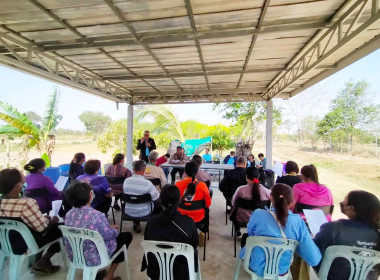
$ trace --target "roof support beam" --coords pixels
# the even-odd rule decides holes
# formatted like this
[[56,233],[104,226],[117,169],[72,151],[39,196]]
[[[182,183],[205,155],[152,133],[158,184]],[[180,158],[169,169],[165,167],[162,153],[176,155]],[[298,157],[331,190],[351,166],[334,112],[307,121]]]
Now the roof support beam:
[[380,48],[380,35],[379,35],[359,49],[356,50],[348,55],[340,61],[336,63],[334,68],[328,68],[324,71],[318,75],[309,80],[301,86],[290,93],[289,97],[292,97],[322,80],[330,76],[351,64],[367,55],[372,52]]
[[[320,29],[326,26],[326,22],[311,22],[309,23],[292,23],[270,26],[263,26],[260,31],[253,28],[249,28],[227,29],[219,28],[204,32],[198,31],[197,36],[200,40],[207,39],[230,38],[232,37],[247,36],[285,31],[293,31],[309,29]],[[114,35],[110,36],[92,37],[92,43],[88,43],[84,40],[78,39],[73,43],[62,44],[57,41],[50,41],[44,42],[44,50],[51,51],[70,49],[97,48],[102,47],[123,46],[127,45],[140,44],[134,37],[129,37],[125,35]],[[176,42],[185,41],[190,41],[195,39],[195,35],[191,33],[171,34],[160,32],[157,32],[146,35],[140,34],[140,41],[147,44]]]
[[[55,21],[63,26],[77,36],[86,42],[86,44],[90,44],[89,45],[93,44],[93,42],[85,36],[79,32],[65,21],[61,19],[57,16],[51,12],[38,2],[35,0],[29,0],[29,2],[30,2],[42,11],[55,20]],[[126,70],[130,72],[132,75],[136,76],[136,72],[135,74],[131,69],[120,62],[113,57],[102,49],[103,48],[98,48],[98,50],[110,59]],[[147,81],[143,80],[145,83],[157,90],[155,87],[154,87],[149,83]]]
[[178,93],[173,96],[139,96],[133,97],[133,104],[139,105],[154,104],[173,104],[204,103],[208,103],[221,102],[219,103],[228,102],[246,102],[265,101],[260,95],[256,95],[248,93],[240,93],[239,95],[229,94],[217,94],[212,92],[205,94],[190,94],[181,92],[181,96],[177,96]]
[[[121,21],[140,44],[149,54],[156,62],[165,72],[167,74],[169,74],[168,70],[167,70],[150,48],[148,46],[145,42],[143,42],[132,25],[127,21],[120,11],[118,7],[117,7],[113,4],[112,0],[104,0],[105,2],[113,12],[117,18]],[[180,90],[182,90],[181,86],[178,83],[174,78],[171,78],[176,85]]]
[[[52,80],[71,87],[90,92],[96,95],[101,96],[114,101],[121,102],[129,102],[130,93],[121,87],[117,87],[107,81],[105,81],[96,76],[86,72],[39,50],[12,37],[0,32],[0,41],[8,41],[7,47],[11,48],[24,49],[24,51],[16,56],[12,55],[6,55],[0,54],[0,63],[6,66],[12,67],[28,73]],[[10,52],[13,53],[14,49]]]
[[[343,46],[355,38],[362,32],[364,32],[374,25],[379,23],[380,19],[380,10],[376,0],[371,1],[367,0],[358,0],[344,12],[342,16],[328,29],[323,31],[321,34],[317,34],[318,38],[313,45],[300,51],[303,55],[288,68],[288,70],[281,74],[279,78],[269,86],[268,90],[264,93],[264,97],[269,100],[275,97],[291,86],[301,78],[317,67]],[[367,15],[363,16],[363,10],[368,7],[371,12],[370,16]]]
[[[135,80],[136,78],[147,79],[152,79],[167,78],[174,77],[172,78],[181,77],[193,77],[200,76],[204,75],[204,72],[194,72],[190,73],[184,72],[186,73],[174,73],[164,74],[144,75],[140,75],[136,77],[126,75],[120,76],[105,76],[104,79],[109,80]],[[222,75],[241,74],[243,70],[228,70],[208,71],[207,74],[208,76],[217,75]],[[247,73],[259,73],[274,72],[278,72],[284,70],[283,68],[264,68],[262,69],[248,69],[244,72]]]
[[190,21],[194,36],[194,38],[198,51],[198,52],[200,59],[206,82],[208,90],[209,89],[210,89],[209,81],[208,80],[207,73],[201,47],[200,42],[198,37],[198,33],[197,28],[195,22],[193,11],[192,9],[190,0],[185,0],[186,7]]
[[[239,78],[236,88],[239,88],[244,75],[245,71],[247,68],[249,61],[251,57],[252,52],[257,39],[257,34],[256,34],[254,35],[253,35],[249,48],[245,61],[243,68],[243,70]],[[265,0],[263,7],[261,11],[260,17],[256,27],[256,30],[260,30],[263,23],[264,19],[265,16],[269,6],[270,0]]]

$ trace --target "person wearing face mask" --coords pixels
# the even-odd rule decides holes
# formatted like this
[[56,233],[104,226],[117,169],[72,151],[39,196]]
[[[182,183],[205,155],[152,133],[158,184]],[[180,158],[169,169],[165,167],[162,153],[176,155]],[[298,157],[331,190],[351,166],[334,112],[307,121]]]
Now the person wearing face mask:
[[[349,219],[342,219],[322,225],[319,233],[315,236],[314,241],[320,250],[323,257],[327,247],[334,245],[342,245],[366,248],[372,249],[380,251],[380,230],[379,226],[380,220],[380,201],[376,196],[366,191],[356,190],[348,193],[343,202],[340,203],[341,212],[346,215]],[[336,258],[332,264],[328,276],[328,280],[342,280],[349,279],[351,269],[348,260],[341,258]],[[376,272],[374,269],[367,278],[367,280],[373,280],[378,279],[379,273],[379,267]],[[315,269],[319,270],[320,263]]]
[[52,208],[52,201],[57,200],[61,200],[62,196],[61,192],[57,189],[51,179],[43,174],[46,168],[46,165],[44,160],[40,158],[37,158],[32,160],[24,166],[24,169],[30,173],[25,177],[27,185],[25,192],[25,196],[32,198],[36,200],[42,213],[48,213]]
[[[16,220],[24,223],[30,229],[35,241],[40,248],[49,243],[63,236],[58,228],[58,217],[49,217],[42,214],[35,199],[20,197],[20,193],[25,182],[25,178],[21,172],[14,168],[0,170],[0,223],[2,223],[2,218]],[[60,265],[52,265],[51,259],[55,253],[60,251],[59,243],[55,241],[46,251],[44,255],[41,251],[36,257],[37,262],[33,265],[33,271],[38,273],[51,274],[55,273],[60,269]],[[21,235],[13,231],[10,231],[11,245],[13,253],[21,255],[27,252],[27,245]],[[3,242],[1,245],[5,246]]]
[[[65,225],[71,227],[94,230],[100,233],[104,241],[107,252],[110,257],[124,245],[128,248],[129,245],[132,241],[133,237],[130,232],[123,232],[119,233],[117,225],[110,225],[104,213],[97,211],[90,206],[94,198],[94,193],[90,185],[84,181],[75,181],[70,184],[65,193],[65,195],[68,201],[73,207],[66,215],[65,220]],[[85,242],[83,246],[84,256],[87,266],[96,266],[100,264],[100,257],[96,248],[92,242]],[[119,263],[124,262],[124,254],[122,253],[116,257],[103,278],[103,280],[121,280],[121,277],[113,277],[115,271]],[[72,259],[73,255],[72,249],[64,237],[64,244],[69,258]],[[97,279],[101,278],[100,274],[104,274],[100,272],[98,275]]]

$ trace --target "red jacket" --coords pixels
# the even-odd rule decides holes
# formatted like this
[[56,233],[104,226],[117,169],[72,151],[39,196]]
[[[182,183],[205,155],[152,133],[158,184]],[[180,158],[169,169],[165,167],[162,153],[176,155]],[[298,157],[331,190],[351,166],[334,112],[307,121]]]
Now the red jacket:
[[162,156],[158,158],[156,162],[156,166],[158,166],[168,161],[167,160],[165,157],[166,156]]

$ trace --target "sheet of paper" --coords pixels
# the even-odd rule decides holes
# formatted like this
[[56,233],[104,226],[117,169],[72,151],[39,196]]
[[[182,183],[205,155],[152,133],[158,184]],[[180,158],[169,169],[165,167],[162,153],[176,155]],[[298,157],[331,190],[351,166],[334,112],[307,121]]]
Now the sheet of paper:
[[59,191],[63,191],[64,188],[68,179],[68,177],[64,176],[60,176],[57,181],[55,185],[55,186]]
[[273,166],[272,170],[277,174],[277,176],[281,177],[282,175],[283,166],[281,162],[280,161],[276,161],[274,165]]
[[62,200],[54,200],[56,201],[52,201],[52,209],[49,214],[51,217],[56,216],[58,216],[59,209],[60,209],[62,204]]
[[304,209],[303,212],[306,218],[306,220],[309,226],[310,230],[314,237],[319,231],[321,226],[322,225],[328,222],[322,210],[318,209],[314,210],[310,210]]

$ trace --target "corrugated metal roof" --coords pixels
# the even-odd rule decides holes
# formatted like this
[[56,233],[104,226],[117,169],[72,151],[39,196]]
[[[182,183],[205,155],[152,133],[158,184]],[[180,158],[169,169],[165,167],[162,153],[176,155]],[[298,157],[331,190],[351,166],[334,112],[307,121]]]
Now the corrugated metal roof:
[[131,0],[80,0],[0,0],[0,63],[116,101],[136,104],[192,102],[222,102],[268,100],[276,97],[287,98],[292,96],[325,77],[360,58],[379,47],[380,21],[379,1],[309,0]]

